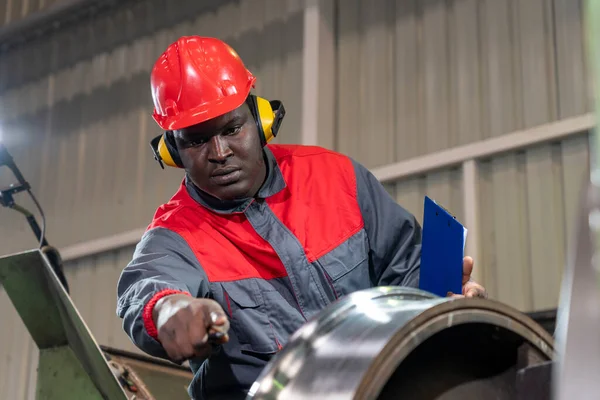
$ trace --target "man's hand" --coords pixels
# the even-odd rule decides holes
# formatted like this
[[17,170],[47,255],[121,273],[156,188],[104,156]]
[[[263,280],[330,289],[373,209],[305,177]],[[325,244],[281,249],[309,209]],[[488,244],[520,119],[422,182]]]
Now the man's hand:
[[[165,297],[158,301],[153,310],[153,317],[158,333],[158,339],[170,358],[174,361],[179,363],[191,358],[205,358],[209,356],[213,344],[221,344],[228,341],[229,322],[221,306],[212,299],[199,299],[184,295],[176,294]],[[219,336],[215,342],[209,342],[209,335],[215,335]]]
[[474,262],[472,258],[466,255],[463,260],[463,267],[462,290],[462,294],[449,293],[449,296],[457,298],[468,297],[466,298],[478,297],[487,298],[487,292],[483,286],[471,280],[471,276],[473,269]]

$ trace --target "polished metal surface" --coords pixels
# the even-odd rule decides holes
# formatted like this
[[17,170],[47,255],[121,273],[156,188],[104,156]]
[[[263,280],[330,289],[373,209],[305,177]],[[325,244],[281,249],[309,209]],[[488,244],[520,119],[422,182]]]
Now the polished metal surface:
[[528,317],[502,304],[490,300],[440,298],[419,290],[397,287],[379,287],[354,293],[338,301],[306,324],[293,335],[286,346],[267,366],[250,391],[247,399],[380,399],[409,394],[412,399],[426,398],[447,399],[465,395],[465,391],[480,396],[494,395],[496,399],[510,398],[515,385],[516,368],[551,359],[553,351],[552,338],[545,330]]

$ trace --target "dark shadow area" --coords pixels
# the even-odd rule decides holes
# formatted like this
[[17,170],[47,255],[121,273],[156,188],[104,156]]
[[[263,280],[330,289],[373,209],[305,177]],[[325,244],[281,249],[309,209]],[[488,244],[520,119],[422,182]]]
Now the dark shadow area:
[[[126,79],[120,79],[107,86],[99,86],[89,93],[80,93],[67,100],[55,103],[51,109],[53,123],[52,128],[53,135],[66,135],[84,125],[88,125],[116,115],[125,114],[134,109],[145,106],[150,114],[152,107],[149,71],[152,65],[148,65],[148,72],[140,72]],[[245,35],[227,42],[237,49],[251,71],[270,60],[284,60],[289,51],[302,51],[302,13],[296,13],[286,20],[277,20],[260,30],[251,30]],[[40,77],[67,67],[56,61],[63,58],[77,60],[77,51],[70,49],[51,50],[42,48],[49,53],[35,52],[31,54],[37,58],[36,62],[26,66],[23,58],[17,58],[20,64],[7,73],[14,74],[10,81],[5,83],[11,86],[18,86],[33,78],[34,73]],[[39,120],[38,115],[47,115],[48,109],[43,107],[34,114],[16,120]],[[44,69],[43,59],[52,59],[53,70]],[[76,38],[63,33],[65,40],[74,41]],[[7,124],[14,120],[9,116],[3,123]],[[290,110],[290,115],[301,112],[296,110]],[[7,65],[0,61],[0,68]],[[274,33],[282,33],[274,39]],[[90,52],[89,57],[93,56],[96,52]],[[4,74],[0,70],[0,78]],[[59,93],[61,88],[55,88]]]
[[[52,117],[51,131],[53,137],[62,137],[71,135],[83,126],[88,126],[101,121],[121,115],[126,114],[135,109],[145,106],[151,114],[152,106],[148,73],[139,73],[128,79],[119,80],[110,86],[103,86],[87,94],[79,94],[68,100],[56,103],[51,109]],[[35,115],[47,115],[47,111],[41,110]],[[26,118],[36,120],[34,116]]]
[[551,310],[546,310],[534,312],[526,313],[529,317],[533,319],[536,323],[540,324],[550,335],[554,336],[555,331],[556,327],[557,309],[549,309]]
[[391,377],[378,398],[380,400],[407,398],[414,400],[426,400],[515,399],[517,395],[517,371],[527,366],[528,362],[522,355],[523,345],[528,346],[522,337],[512,332],[499,327],[485,324],[465,324],[446,329],[428,339],[409,355]]
[[[213,12],[231,3],[239,4],[238,0],[171,1],[168,0],[147,0],[143,1],[127,1],[113,7],[112,11],[73,21],[69,26],[62,26],[46,36],[30,41],[1,54],[0,59],[0,92],[14,88],[69,67],[103,52],[107,52],[119,46],[147,36],[152,36],[162,29],[175,28],[183,23],[192,21],[204,13]],[[302,50],[302,31],[295,35],[282,35],[282,28],[289,32],[290,26],[302,26],[303,13],[301,11],[286,17],[285,21],[275,21],[257,30],[246,32],[238,41],[230,40],[234,48],[240,48],[240,55],[245,58],[256,53],[261,55],[253,58],[260,60],[267,60],[280,57],[283,52],[287,53]],[[285,36],[286,42],[284,46],[274,49],[265,46],[266,39],[275,36]],[[156,53],[152,57],[158,57],[162,49],[156,49]],[[245,46],[256,49],[252,52],[245,50]],[[187,32],[184,34],[202,34],[202,32]]]
[[[29,1],[26,16],[21,16],[19,7],[6,8],[6,4],[0,3],[0,20],[6,17],[11,21],[7,24],[0,25],[0,53],[5,53],[52,33],[84,20],[112,11],[115,7],[141,0],[60,0],[38,5],[38,1]],[[37,10],[31,13],[31,9]]]

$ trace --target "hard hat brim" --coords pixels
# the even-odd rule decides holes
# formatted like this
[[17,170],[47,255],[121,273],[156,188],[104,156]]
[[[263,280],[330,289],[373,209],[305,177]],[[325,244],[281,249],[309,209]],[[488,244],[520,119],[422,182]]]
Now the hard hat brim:
[[200,106],[185,112],[179,113],[174,116],[165,116],[157,114],[155,110],[152,117],[163,130],[177,130],[196,125],[230,112],[241,106],[246,100],[254,83],[253,79],[249,84],[246,91],[224,97],[216,101],[205,103]]

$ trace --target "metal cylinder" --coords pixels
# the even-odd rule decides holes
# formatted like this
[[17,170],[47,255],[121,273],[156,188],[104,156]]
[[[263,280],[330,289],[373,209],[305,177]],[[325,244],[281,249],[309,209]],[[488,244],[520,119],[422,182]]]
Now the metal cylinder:
[[413,400],[428,399],[515,399],[516,370],[553,359],[553,339],[544,329],[527,316],[503,304],[487,299],[463,299],[441,298],[420,290],[398,287],[379,287],[353,293],[335,303],[308,322],[295,333],[281,352],[275,356],[263,371],[249,392],[248,399],[315,399],[324,400],[409,398]]

